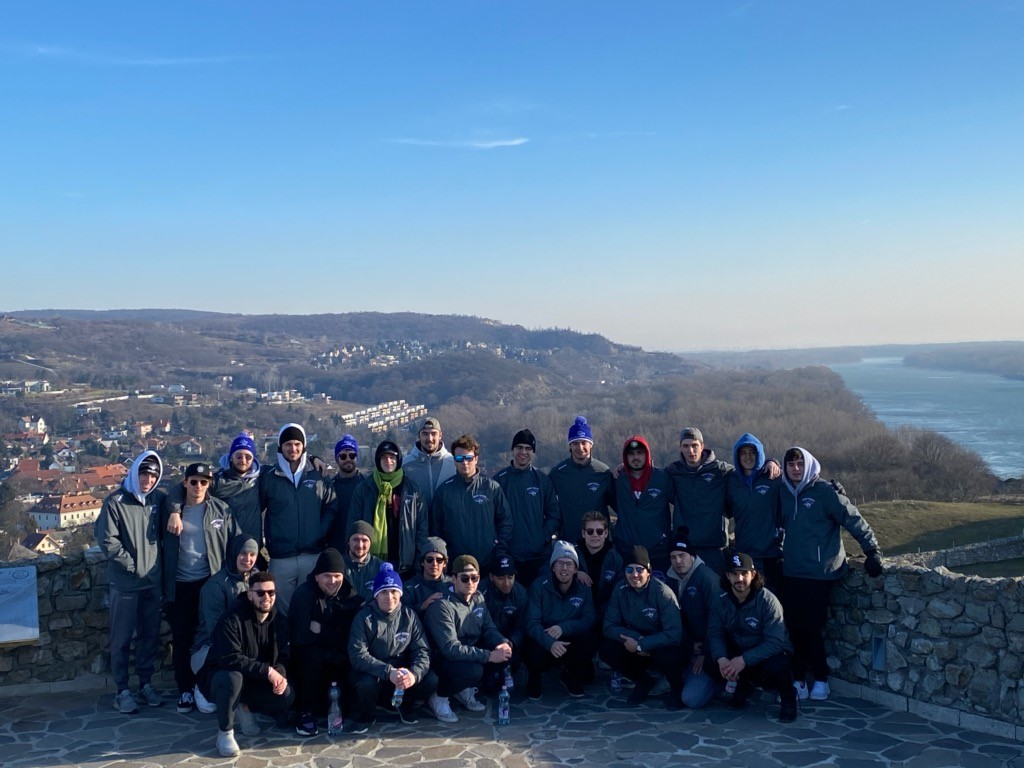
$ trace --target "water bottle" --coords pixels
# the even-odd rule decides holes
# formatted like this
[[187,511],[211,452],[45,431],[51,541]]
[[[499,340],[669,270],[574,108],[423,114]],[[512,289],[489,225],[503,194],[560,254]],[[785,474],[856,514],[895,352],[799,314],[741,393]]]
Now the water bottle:
[[328,736],[332,738],[341,736],[343,731],[343,718],[340,706],[340,691],[336,682],[333,682],[330,689],[329,694],[330,704],[328,716]]
[[[397,710],[401,707],[404,700],[404,689],[400,688],[396,686],[391,699],[391,707],[396,710]],[[399,670],[397,674],[400,678],[404,676],[404,671]]]
[[619,674],[615,672],[613,672],[610,683],[610,688],[613,693],[620,693],[623,689],[623,685],[622,680]]
[[503,684],[506,689],[510,691],[514,688],[514,681],[510,665],[506,665],[504,669],[504,677]]
[[507,687],[503,686],[501,691],[498,696],[497,715],[497,724],[500,726],[509,725],[511,720],[510,711],[510,698]]
[[737,687],[737,681],[733,680],[728,680],[725,685],[725,690],[726,694],[731,695],[735,694]]

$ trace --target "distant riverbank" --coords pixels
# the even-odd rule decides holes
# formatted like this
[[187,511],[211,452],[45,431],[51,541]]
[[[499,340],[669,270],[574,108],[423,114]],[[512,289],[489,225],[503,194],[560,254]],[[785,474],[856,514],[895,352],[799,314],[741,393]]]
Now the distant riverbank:
[[1024,382],[997,375],[928,369],[904,365],[901,358],[870,358],[857,363],[834,364],[829,367],[842,376],[848,388],[860,397],[882,422],[891,427],[906,425],[934,430],[976,451],[984,460],[994,474],[1003,479],[1024,476]]

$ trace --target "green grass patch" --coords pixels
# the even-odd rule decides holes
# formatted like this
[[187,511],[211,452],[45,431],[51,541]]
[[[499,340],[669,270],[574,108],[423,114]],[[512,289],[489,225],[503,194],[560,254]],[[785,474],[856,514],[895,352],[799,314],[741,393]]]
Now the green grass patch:
[[[876,534],[883,552],[887,555],[934,551],[1017,535],[1024,533],[1024,505],[1011,504],[899,501],[895,502],[872,502],[858,507]],[[854,543],[847,551],[857,553],[860,549]]]

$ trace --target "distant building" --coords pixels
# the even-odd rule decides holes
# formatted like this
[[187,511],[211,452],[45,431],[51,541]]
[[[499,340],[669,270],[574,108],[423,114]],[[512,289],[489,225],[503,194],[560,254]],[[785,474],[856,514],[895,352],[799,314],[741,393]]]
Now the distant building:
[[88,493],[48,495],[27,511],[33,517],[40,529],[62,529],[93,523],[99,515],[103,501]]
[[21,542],[21,546],[32,551],[38,555],[43,555],[57,553],[60,551],[60,545],[49,533],[42,531],[27,535]]

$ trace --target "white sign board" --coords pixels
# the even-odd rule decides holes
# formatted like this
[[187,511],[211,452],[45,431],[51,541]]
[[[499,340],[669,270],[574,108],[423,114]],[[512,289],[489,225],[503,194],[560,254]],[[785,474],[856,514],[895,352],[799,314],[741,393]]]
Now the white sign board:
[[32,643],[39,640],[39,623],[35,566],[17,567],[0,568],[0,645]]

